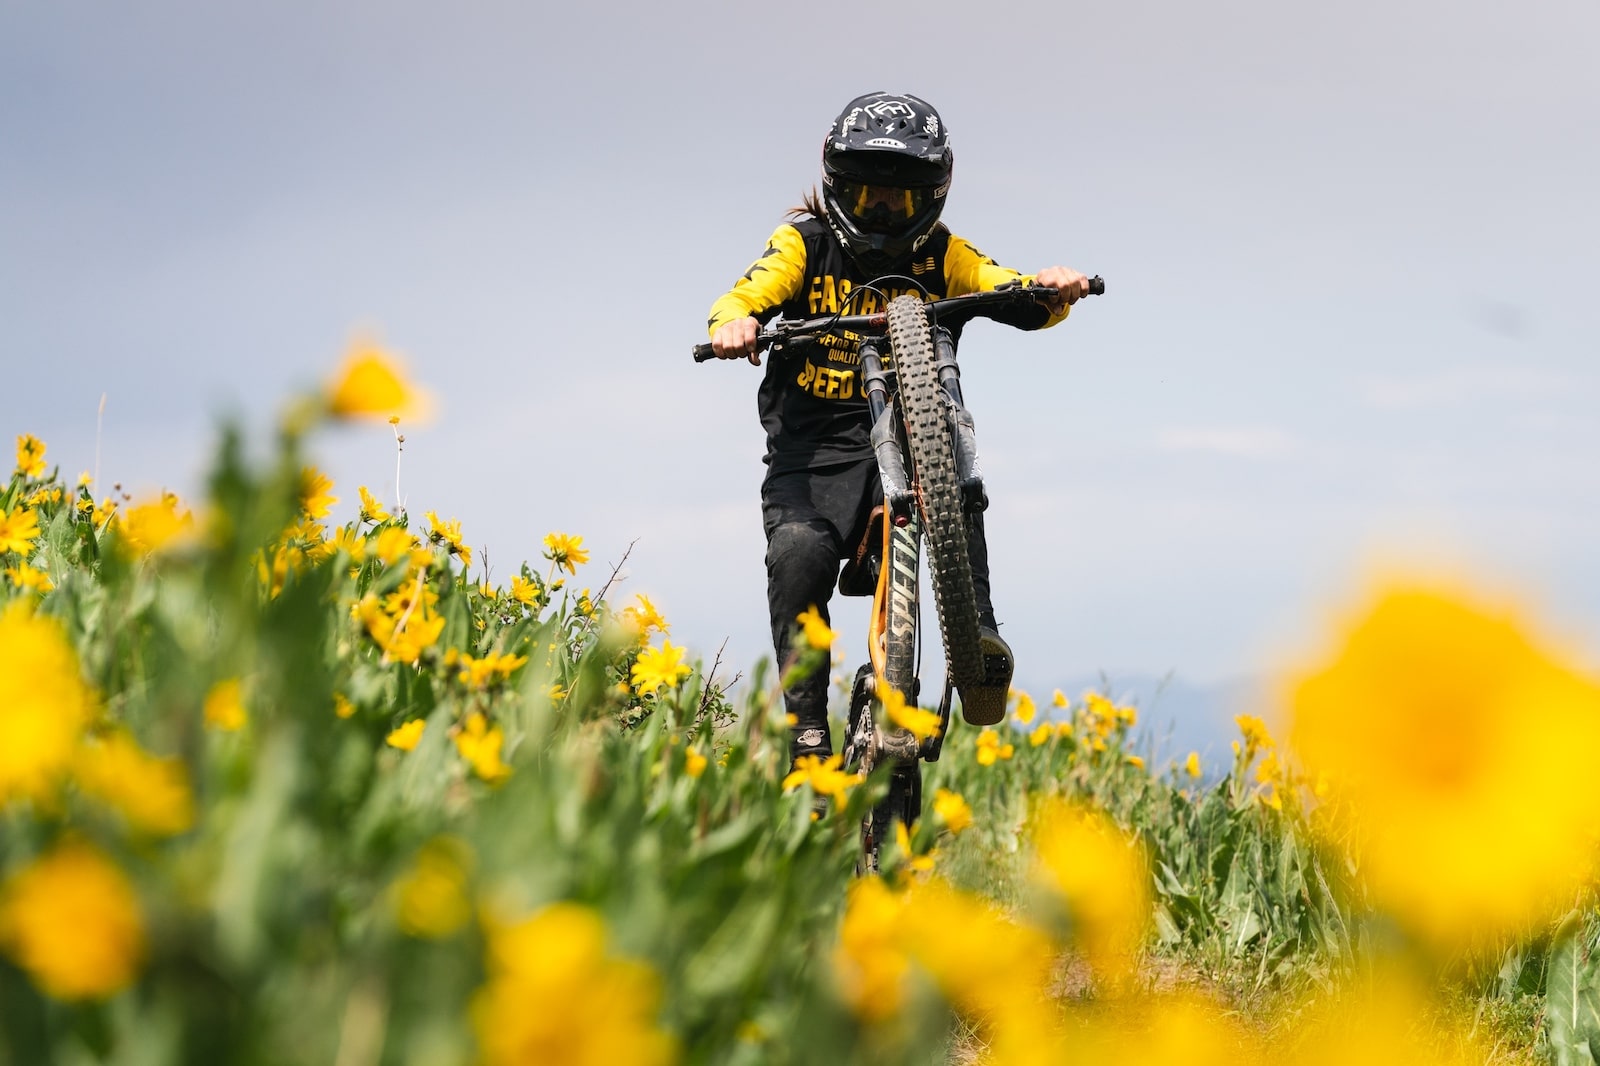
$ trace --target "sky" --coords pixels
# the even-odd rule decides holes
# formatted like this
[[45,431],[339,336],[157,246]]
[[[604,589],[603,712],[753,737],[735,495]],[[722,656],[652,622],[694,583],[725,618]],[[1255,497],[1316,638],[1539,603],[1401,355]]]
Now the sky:
[[[1108,291],[1042,334],[976,323],[963,339],[963,380],[988,480],[995,602],[1024,685],[1044,690],[1105,671],[1224,683],[1308,653],[1379,572],[1464,573],[1494,596],[1516,596],[1573,648],[1600,650],[1600,303],[1590,291],[1600,272],[1600,65],[1593,61],[1600,11],[1590,0],[1298,4],[1272,0],[897,5],[876,3],[547,5],[359,0],[254,4],[0,0],[0,433],[39,435],[69,479],[97,462],[102,486],[196,493],[224,418],[244,418],[264,448],[276,412],[329,375],[354,337],[377,337],[435,394],[435,419],[406,429],[399,471],[388,426],[324,431],[311,444],[350,518],[359,486],[460,523],[499,584],[555,530],[581,535],[593,556],[580,581],[598,587],[627,552],[621,590],[650,595],[691,650],[745,672],[767,648],[755,369],[690,361],[711,303],[760,251],[783,212],[816,182],[822,132],[847,100],[872,89],[913,92],[935,103],[952,133],[957,169],[944,221],[1002,263],[1031,271],[1056,262],[1105,276]],[[852,654],[863,642],[865,602],[835,600],[835,622]]]

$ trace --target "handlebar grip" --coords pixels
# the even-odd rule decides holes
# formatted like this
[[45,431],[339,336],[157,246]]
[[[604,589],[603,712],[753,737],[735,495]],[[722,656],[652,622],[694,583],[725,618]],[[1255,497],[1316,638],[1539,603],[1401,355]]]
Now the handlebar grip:
[[710,342],[695,345],[693,349],[693,355],[694,361],[698,363],[707,361],[716,358],[712,344]]
[[1089,279],[1089,295],[1102,295],[1106,292],[1104,279],[1097,275]]

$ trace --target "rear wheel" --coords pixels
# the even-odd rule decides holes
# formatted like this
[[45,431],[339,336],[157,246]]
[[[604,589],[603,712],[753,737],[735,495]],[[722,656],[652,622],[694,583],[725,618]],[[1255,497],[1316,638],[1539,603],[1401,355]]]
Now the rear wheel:
[[984,675],[975,592],[971,572],[966,520],[956,470],[951,412],[947,396],[938,381],[933,342],[925,305],[914,296],[901,296],[890,303],[887,312],[890,341],[898,383],[899,404],[906,432],[912,478],[920,508],[934,596],[948,667],[958,689],[964,691],[981,684]]

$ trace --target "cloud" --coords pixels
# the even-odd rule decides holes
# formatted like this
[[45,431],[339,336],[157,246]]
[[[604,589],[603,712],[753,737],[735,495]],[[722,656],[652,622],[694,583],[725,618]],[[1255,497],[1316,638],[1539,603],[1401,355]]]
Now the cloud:
[[1290,435],[1280,430],[1268,427],[1236,427],[1176,428],[1164,430],[1157,435],[1156,442],[1158,448],[1165,451],[1202,452],[1254,459],[1271,459],[1285,456],[1295,450],[1296,443]]

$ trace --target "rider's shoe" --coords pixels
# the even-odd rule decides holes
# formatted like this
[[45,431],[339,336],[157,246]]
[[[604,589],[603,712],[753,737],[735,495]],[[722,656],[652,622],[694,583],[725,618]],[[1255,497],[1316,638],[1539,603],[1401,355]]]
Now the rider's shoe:
[[999,723],[1005,717],[1011,682],[1014,675],[1014,660],[1010,647],[992,624],[980,624],[980,646],[984,667],[983,682],[962,693],[962,716],[970,725],[989,726]]

